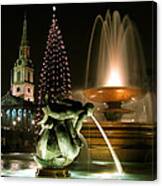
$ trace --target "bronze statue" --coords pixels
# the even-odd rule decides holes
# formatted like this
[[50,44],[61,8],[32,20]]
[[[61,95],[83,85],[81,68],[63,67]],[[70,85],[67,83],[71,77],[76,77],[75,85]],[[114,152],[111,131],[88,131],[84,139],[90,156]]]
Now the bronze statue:
[[41,125],[40,138],[38,141],[36,152],[35,161],[43,168],[56,168],[56,169],[65,167],[71,164],[74,160],[79,154],[80,150],[83,145],[83,140],[84,138],[80,132],[82,127],[82,123],[84,119],[92,114],[94,107],[92,103],[87,103],[84,105],[80,102],[68,99],[65,99],[54,104],[47,103],[47,105],[42,108],[44,115],[43,119],[37,124]]

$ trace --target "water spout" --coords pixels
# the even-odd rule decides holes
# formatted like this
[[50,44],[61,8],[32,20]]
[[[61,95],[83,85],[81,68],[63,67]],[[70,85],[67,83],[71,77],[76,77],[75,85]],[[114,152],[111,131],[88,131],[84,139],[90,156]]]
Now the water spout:
[[91,115],[91,118],[94,122],[102,135],[108,147],[108,149],[109,149],[115,164],[117,170],[120,175],[123,173],[123,169],[118,157],[113,148],[108,138],[100,124],[94,116],[95,115]]

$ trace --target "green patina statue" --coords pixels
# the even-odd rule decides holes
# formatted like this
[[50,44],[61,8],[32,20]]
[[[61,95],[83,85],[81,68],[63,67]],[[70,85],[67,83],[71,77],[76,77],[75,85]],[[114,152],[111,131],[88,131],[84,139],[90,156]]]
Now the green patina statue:
[[80,102],[68,99],[65,99],[54,104],[47,103],[47,105],[42,108],[44,115],[43,119],[37,124],[41,125],[40,138],[38,141],[36,152],[35,161],[43,168],[57,168],[55,169],[63,168],[71,164],[74,160],[79,154],[80,150],[83,145],[84,138],[80,132],[82,127],[82,123],[84,119],[92,114],[94,108],[93,104],[87,103],[84,105]]

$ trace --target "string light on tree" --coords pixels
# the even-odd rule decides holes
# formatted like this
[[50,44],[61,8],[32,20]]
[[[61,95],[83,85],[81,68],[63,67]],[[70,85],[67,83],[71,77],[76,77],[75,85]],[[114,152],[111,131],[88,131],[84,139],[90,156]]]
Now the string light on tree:
[[[58,21],[56,17],[54,13],[53,15],[52,22],[49,30],[48,39],[46,43],[47,45],[45,50],[44,55],[42,66],[41,68],[38,89],[38,95],[37,102],[38,106],[37,117],[37,123],[42,117],[41,109],[45,102],[45,95],[48,94],[48,99],[51,103],[55,103],[59,99],[67,98],[67,97],[71,96],[71,78],[69,64],[66,50],[61,31],[59,28]],[[55,12],[57,7],[53,6],[53,10],[55,14]]]

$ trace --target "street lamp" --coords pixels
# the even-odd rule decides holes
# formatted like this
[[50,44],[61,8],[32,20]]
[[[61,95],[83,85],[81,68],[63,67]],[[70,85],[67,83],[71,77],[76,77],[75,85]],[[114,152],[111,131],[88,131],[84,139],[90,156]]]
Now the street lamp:
[[33,119],[32,122],[33,126],[35,123],[35,121]]
[[16,125],[16,121],[14,121],[12,122],[14,126]]
[[19,117],[17,117],[17,121],[20,121],[22,119]]

